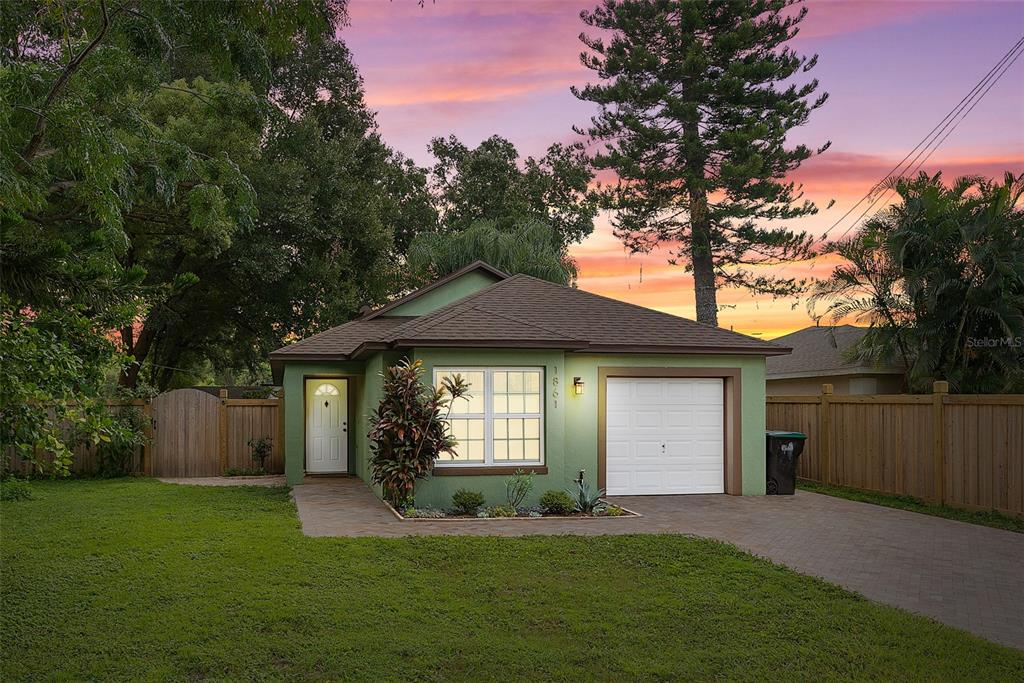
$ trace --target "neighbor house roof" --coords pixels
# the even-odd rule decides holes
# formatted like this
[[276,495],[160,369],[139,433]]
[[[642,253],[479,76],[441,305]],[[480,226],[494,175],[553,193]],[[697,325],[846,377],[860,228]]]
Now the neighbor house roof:
[[[271,354],[272,365],[288,360],[354,360],[373,350],[422,346],[473,347],[556,348],[580,352],[697,353],[773,355],[789,353],[787,347],[675,316],[520,274],[511,276],[479,262],[403,298],[355,320],[279,349]],[[435,310],[416,317],[386,315],[389,310],[474,269],[483,269],[499,278],[494,283]]]
[[844,354],[864,336],[868,328],[849,325],[834,326],[819,326],[809,327],[775,339],[775,342],[792,348],[791,355],[767,358],[766,374],[768,379],[777,379],[854,374],[900,374],[902,370],[895,366],[875,367],[866,363],[845,360]]

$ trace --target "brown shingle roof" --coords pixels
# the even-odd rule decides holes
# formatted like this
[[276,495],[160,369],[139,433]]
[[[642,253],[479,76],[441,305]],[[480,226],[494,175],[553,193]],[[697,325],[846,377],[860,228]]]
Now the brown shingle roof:
[[776,354],[787,352],[787,348],[720,328],[701,324],[690,320],[520,274],[502,281],[412,321],[394,331],[395,340],[405,345],[454,343],[463,337],[463,320],[476,337],[501,340],[505,329],[514,326],[519,337],[525,333],[525,327],[533,328],[537,339],[561,340],[557,348],[584,348],[597,351],[723,352]]
[[846,360],[843,355],[864,336],[868,328],[849,325],[809,327],[778,338],[774,341],[792,348],[792,355],[770,358],[767,362],[766,371],[768,379],[797,376],[809,376],[859,372],[877,372],[900,373],[900,368],[892,366],[874,369],[870,364]]
[[314,356],[349,356],[363,344],[376,342],[387,343],[390,339],[392,330],[416,318],[396,316],[354,320],[319,333],[288,345],[273,352],[271,356],[294,357],[307,355]]
[[373,348],[423,346],[470,346],[562,348],[579,351],[613,352],[697,353],[775,355],[788,353],[787,347],[690,320],[519,274],[505,279],[429,313],[416,317],[381,316],[358,319],[273,352],[272,360],[358,357],[365,344]]

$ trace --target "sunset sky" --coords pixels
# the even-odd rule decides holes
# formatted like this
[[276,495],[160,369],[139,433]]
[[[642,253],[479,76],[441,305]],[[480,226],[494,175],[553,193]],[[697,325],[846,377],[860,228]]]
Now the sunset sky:
[[[423,166],[432,162],[426,146],[432,137],[454,134],[471,146],[494,133],[511,139],[524,155],[541,155],[551,142],[577,140],[570,127],[586,124],[594,108],[573,98],[568,87],[586,83],[593,75],[580,65],[579,12],[595,3],[572,0],[438,0],[421,8],[414,0],[350,0],[351,23],[341,31],[364,78],[368,103],[376,111],[384,140]],[[1024,0],[939,2],[845,2],[809,0],[809,14],[792,46],[803,53],[821,55],[813,74],[831,97],[791,139],[815,147],[830,139],[833,147],[792,174],[822,211],[793,225],[818,234],[838,219],[936,125],[1024,33]],[[1024,57],[1002,78],[924,167],[951,176],[966,174],[1002,175],[1004,171],[1024,172]],[[580,264],[580,288],[691,318],[694,314],[692,280],[677,266],[667,265],[664,253],[629,256],[612,234],[608,216],[600,216],[595,234],[571,251]],[[803,301],[756,298],[741,290],[722,290],[719,295],[721,325],[768,339],[812,324]],[[814,263],[790,266],[784,271],[826,277],[829,265],[821,259]],[[859,209],[836,232],[846,228]]]

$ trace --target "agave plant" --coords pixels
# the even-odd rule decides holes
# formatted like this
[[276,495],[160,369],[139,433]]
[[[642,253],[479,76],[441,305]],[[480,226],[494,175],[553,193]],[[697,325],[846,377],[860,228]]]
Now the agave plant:
[[580,470],[578,479],[573,480],[576,485],[575,489],[571,489],[567,492],[573,497],[574,503],[574,510],[582,514],[591,515],[602,512],[608,505],[603,499],[606,493],[604,489],[594,489],[585,479],[585,470]]

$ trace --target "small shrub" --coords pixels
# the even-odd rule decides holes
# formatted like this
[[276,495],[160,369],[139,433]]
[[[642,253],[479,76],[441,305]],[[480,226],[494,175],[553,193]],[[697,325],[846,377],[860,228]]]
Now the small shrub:
[[470,515],[475,515],[480,508],[484,505],[485,501],[484,495],[479,492],[463,489],[459,489],[452,495],[452,502],[454,511],[459,514]]
[[265,461],[269,458],[272,453],[272,438],[267,436],[256,439],[249,439],[248,444],[251,450],[251,457],[257,468],[261,473],[265,472]]
[[617,505],[608,505],[605,509],[602,514],[606,516],[616,517],[625,515],[625,510]]
[[505,481],[508,506],[515,510],[517,510],[532,490],[534,485],[534,472],[526,473],[521,469],[517,469],[515,473]]
[[5,501],[13,501],[28,500],[33,497],[30,487],[26,481],[12,477],[0,482],[0,500]]
[[404,510],[402,514],[406,518],[423,518],[430,519],[443,518],[446,516],[443,511],[430,508],[417,508],[411,507]]
[[489,517],[488,511],[486,510],[481,510],[476,513],[476,517],[479,518],[484,519]]
[[574,498],[568,492],[561,490],[548,490],[540,497],[540,506],[543,511],[550,515],[567,515],[573,512],[575,508]]
[[134,467],[134,460],[139,451],[149,440],[145,434],[146,420],[142,411],[135,408],[129,408],[118,412],[111,412],[109,424],[100,433],[96,442],[96,450],[99,462],[99,474],[103,477],[117,477],[129,475]]
[[517,513],[515,508],[509,506],[499,505],[491,508],[487,511],[489,517],[500,518],[515,517]]

